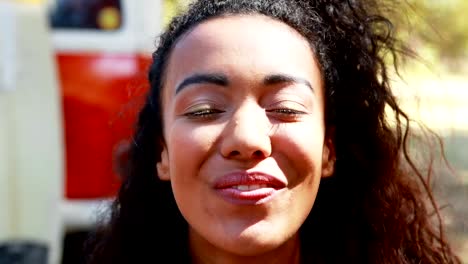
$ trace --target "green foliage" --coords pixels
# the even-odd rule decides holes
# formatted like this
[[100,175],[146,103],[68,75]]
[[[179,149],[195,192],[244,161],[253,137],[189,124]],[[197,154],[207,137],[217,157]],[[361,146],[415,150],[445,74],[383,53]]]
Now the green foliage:
[[[429,57],[429,60],[436,60],[448,64],[450,69],[464,63],[468,56],[468,24],[466,20],[468,9],[468,1],[464,0],[407,0],[407,12],[402,12],[397,19],[399,28],[399,32],[406,42],[426,60],[425,56]],[[435,63],[435,61],[430,62]]]
[[190,0],[164,0],[164,25],[167,25],[172,17],[176,15],[179,11],[186,7]]

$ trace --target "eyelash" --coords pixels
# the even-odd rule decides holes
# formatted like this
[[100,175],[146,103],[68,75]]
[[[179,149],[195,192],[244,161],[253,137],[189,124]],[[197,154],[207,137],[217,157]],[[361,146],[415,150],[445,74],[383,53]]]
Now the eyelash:
[[184,115],[186,116],[193,119],[208,119],[215,118],[217,114],[223,113],[224,111],[216,109],[200,109],[202,110],[198,110],[187,113]]
[[295,120],[299,118],[301,116],[305,114],[306,114],[306,112],[293,109],[289,108],[278,108],[276,109],[266,110],[266,112],[271,113],[277,115],[280,119],[291,120]]

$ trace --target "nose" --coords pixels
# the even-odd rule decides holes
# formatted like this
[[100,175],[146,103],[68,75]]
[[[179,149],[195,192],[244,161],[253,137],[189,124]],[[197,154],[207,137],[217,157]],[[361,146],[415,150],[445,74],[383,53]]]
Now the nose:
[[263,159],[271,155],[272,149],[270,135],[270,123],[264,109],[259,107],[244,109],[236,112],[223,131],[223,139],[221,145],[221,153],[224,158],[242,160],[256,160]]

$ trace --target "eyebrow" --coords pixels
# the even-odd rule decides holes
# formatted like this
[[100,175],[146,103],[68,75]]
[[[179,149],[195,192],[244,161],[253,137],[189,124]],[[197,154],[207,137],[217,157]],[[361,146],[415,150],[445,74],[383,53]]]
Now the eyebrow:
[[227,87],[229,84],[228,77],[223,74],[212,73],[209,73],[205,74],[195,74],[190,76],[186,78],[176,87],[176,91],[175,92],[176,94],[188,86],[194,84],[201,84],[205,83],[210,84],[215,84],[215,85]]
[[[213,84],[225,87],[229,86],[229,81],[227,76],[223,74],[217,73],[205,73],[201,74],[194,74],[184,79],[176,88],[175,94],[177,94],[182,90],[188,86],[195,84]],[[309,81],[304,78],[299,77],[286,74],[271,74],[264,77],[263,84],[267,86],[272,85],[284,83],[295,83],[302,84],[310,88],[314,93],[314,89]]]
[[315,93],[314,89],[311,84],[307,79],[290,75],[286,74],[272,74],[267,76],[266,76],[263,81],[264,85],[272,85],[284,83],[295,83],[302,84],[308,87]]

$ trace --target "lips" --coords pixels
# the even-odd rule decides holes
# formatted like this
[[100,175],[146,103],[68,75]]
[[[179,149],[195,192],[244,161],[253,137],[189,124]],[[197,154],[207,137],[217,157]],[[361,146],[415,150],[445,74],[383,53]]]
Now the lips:
[[233,173],[225,175],[216,180],[214,184],[214,189],[222,198],[231,203],[239,205],[251,205],[260,204],[266,202],[272,198],[277,192],[285,187],[286,183],[271,175],[257,172],[242,172],[238,173]]

